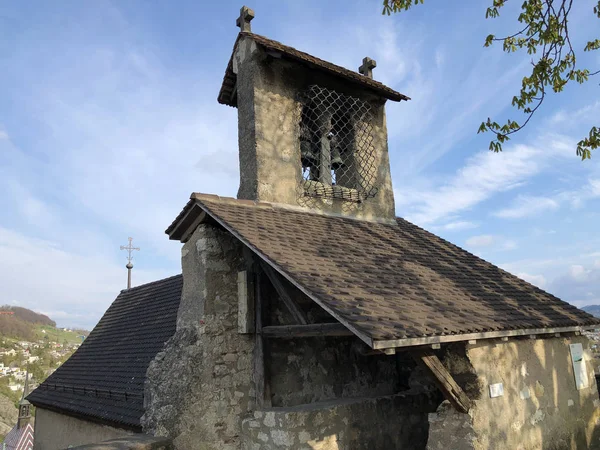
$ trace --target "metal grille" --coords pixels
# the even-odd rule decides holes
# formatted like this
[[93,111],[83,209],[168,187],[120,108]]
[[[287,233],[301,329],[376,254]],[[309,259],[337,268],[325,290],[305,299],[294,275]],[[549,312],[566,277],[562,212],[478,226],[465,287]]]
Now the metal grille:
[[376,173],[372,131],[372,121],[373,117],[371,105],[365,101],[314,85],[300,95],[301,110],[300,125],[300,141],[303,184],[300,193],[300,200],[309,197],[336,198],[348,201],[358,202],[377,194],[377,189],[374,185]]

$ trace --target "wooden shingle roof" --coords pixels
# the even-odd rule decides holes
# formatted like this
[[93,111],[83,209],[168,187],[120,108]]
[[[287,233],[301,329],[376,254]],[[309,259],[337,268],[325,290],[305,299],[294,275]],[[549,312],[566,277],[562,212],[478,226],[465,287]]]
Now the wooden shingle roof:
[[33,405],[86,419],[93,420],[137,431],[141,430],[140,420],[143,413],[144,382],[148,365],[175,331],[182,286],[182,275],[175,276],[122,291],[78,350],[37,388],[27,398]]
[[194,193],[186,208],[167,231],[172,239],[178,239],[178,225],[193,222],[190,212],[203,211],[240,240],[264,260],[373,348],[408,346],[490,337],[498,337],[561,331],[577,331],[579,327],[599,326],[600,320],[478,257],[400,218],[394,223],[379,223],[321,214],[282,205],[233,199]]

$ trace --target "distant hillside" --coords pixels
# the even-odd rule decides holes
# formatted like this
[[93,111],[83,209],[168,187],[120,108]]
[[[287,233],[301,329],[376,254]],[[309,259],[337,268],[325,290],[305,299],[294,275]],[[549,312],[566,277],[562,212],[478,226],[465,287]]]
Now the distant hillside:
[[52,320],[46,315],[40,314],[23,307],[11,306],[6,305],[0,307],[0,335],[21,340],[33,341],[39,338],[39,327],[56,327],[56,322]]
[[0,312],[3,311],[13,312],[15,316],[25,321],[33,324],[46,325],[54,327],[56,326],[56,322],[52,320],[47,316],[43,314],[37,313],[33,311],[26,308],[15,306],[9,306],[5,305],[5,306],[0,307]]
[[67,332],[56,328],[56,322],[45,315],[34,312],[29,309],[18,306],[10,306],[6,305],[0,307],[0,333],[3,337],[26,341],[36,341],[43,338],[47,335],[49,339],[62,343],[65,340],[70,343],[82,342],[77,336],[87,333],[80,331],[71,331]]
[[600,317],[600,305],[590,305],[580,308],[584,311],[595,316],[596,317]]

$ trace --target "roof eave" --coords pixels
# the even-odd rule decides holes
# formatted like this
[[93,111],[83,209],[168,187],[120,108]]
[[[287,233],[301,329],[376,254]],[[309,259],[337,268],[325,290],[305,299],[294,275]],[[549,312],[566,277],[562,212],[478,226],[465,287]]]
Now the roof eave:
[[192,197],[181,212],[172,223],[165,231],[170,240],[178,240],[182,243],[186,242],[197,227],[199,225],[206,219],[206,215],[200,203],[196,200]]
[[[314,59],[329,64],[338,70],[333,70],[325,65],[314,63],[298,55],[304,55],[311,56],[306,53],[299,51],[283,44],[276,43],[284,47],[283,51],[281,48],[274,49],[284,58],[298,62],[311,68],[325,73],[343,78],[349,82],[371,91],[388,100],[399,102],[411,100],[411,98],[392,89],[380,82],[368,78],[362,79],[347,76],[343,74],[350,71],[349,69],[324,61],[319,58]],[[235,94],[235,86],[237,81],[237,77],[233,70],[233,56],[239,41],[243,37],[248,37],[255,40],[256,44],[268,50],[271,48],[261,39],[269,41],[271,40],[262,36],[246,32],[240,32],[237,37],[233,49],[232,54],[229,60],[221,87],[217,99],[219,103],[233,107],[237,107],[237,97]],[[298,54],[286,50],[284,49],[295,50]],[[260,38],[261,41],[257,41],[255,37]]]
[[532,336],[554,334],[580,332],[588,330],[600,329],[600,325],[583,325],[579,326],[560,327],[546,328],[504,330],[485,332],[437,336],[408,338],[385,340],[373,340],[373,348],[381,350],[392,348],[399,348],[425,346],[477,340],[498,339],[503,337],[512,338],[527,336]]
[[128,422],[121,422],[103,418],[89,414],[85,414],[57,407],[46,403],[42,401],[32,401],[31,403],[37,408],[43,409],[81,420],[125,430],[128,431],[132,431],[138,433],[144,431],[141,425]]

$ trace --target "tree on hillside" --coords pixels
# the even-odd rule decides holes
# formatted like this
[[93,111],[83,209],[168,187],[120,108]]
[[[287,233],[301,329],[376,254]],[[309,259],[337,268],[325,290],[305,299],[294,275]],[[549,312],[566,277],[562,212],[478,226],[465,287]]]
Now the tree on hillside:
[[[592,76],[600,74],[600,70],[592,70],[577,67],[576,52],[572,44],[568,20],[575,0],[524,0],[518,20],[519,25],[515,33],[504,37],[498,37],[493,34],[487,35],[483,46],[488,47],[497,42],[501,42],[506,53],[525,51],[533,57],[531,73],[523,78],[520,93],[512,98],[512,106],[525,113],[525,120],[520,123],[510,119],[505,124],[501,125],[489,118],[481,123],[478,133],[489,132],[494,133],[494,138],[490,143],[490,150],[497,152],[502,151],[502,145],[513,134],[524,128],[543,103],[548,93],[552,92],[559,93],[570,83],[586,83]],[[600,126],[595,126],[590,129],[589,134],[578,142],[576,152],[583,160],[591,158],[591,151],[600,147]],[[409,10],[413,6],[424,3],[424,0],[383,0],[383,14],[389,14]],[[507,0],[492,0],[492,6],[487,8],[485,18],[498,18]],[[587,42],[582,51],[587,52],[600,49],[600,38]],[[600,1],[589,11],[600,19]],[[581,0],[576,4],[581,7]]]

